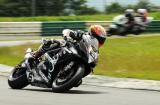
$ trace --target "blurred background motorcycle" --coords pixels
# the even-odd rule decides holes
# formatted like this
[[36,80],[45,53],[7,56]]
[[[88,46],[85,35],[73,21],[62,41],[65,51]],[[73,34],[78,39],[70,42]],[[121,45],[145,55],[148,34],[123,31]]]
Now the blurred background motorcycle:
[[108,36],[116,35],[125,36],[129,34],[139,35],[139,34],[143,33],[146,29],[147,26],[151,21],[152,23],[153,17],[148,17],[148,13],[146,9],[138,9],[136,15],[133,9],[127,9],[123,15],[120,15],[113,18],[113,22],[109,27],[108,31],[107,29]]

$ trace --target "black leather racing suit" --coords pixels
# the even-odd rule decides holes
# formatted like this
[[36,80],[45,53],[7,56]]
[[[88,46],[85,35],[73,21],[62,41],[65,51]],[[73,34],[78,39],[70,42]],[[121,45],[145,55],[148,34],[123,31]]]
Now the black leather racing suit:
[[[47,39],[43,40],[43,42],[41,46],[39,48],[34,54],[34,58],[38,59],[40,57],[46,52],[50,50],[50,49],[54,49],[55,47],[55,49],[60,47],[61,45],[61,43],[59,41],[50,39]],[[84,31],[78,30],[76,31],[71,31],[69,36],[75,40],[81,40],[82,38],[83,33],[84,35]]]

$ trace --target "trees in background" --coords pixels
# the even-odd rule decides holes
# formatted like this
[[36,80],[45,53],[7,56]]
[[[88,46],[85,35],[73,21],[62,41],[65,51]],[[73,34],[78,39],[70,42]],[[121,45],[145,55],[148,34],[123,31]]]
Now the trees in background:
[[140,0],[137,4],[137,6],[136,4],[134,8],[136,9],[140,8],[144,8],[148,10],[149,11],[151,11],[154,6],[154,5],[149,2],[149,0]]
[[[86,4],[87,0],[0,0],[0,16],[55,16],[74,15],[88,15],[100,13],[102,13],[92,7],[88,7]],[[135,5],[129,5],[125,6],[118,3],[119,2],[114,2],[109,5],[106,6],[105,13],[120,13],[124,11],[125,9],[130,8],[136,9],[139,8],[145,8],[151,11],[159,9],[159,7],[156,7],[147,0],[139,0],[139,2]],[[152,9],[155,8],[157,9]]]
[[114,12],[119,13],[124,12],[124,10],[128,8],[137,10],[137,9],[141,8],[148,9],[146,10],[151,11],[155,8],[157,7],[155,6],[151,3],[150,2],[149,0],[139,0],[139,2],[137,4],[133,5],[125,5],[123,6],[117,2],[114,2],[109,5],[106,6],[105,13],[116,13]]
[[113,3],[110,4],[112,5],[106,6],[105,11],[108,13],[117,13],[122,12],[124,8],[117,2],[113,2]]
[[6,0],[2,3],[4,4],[0,4],[0,12],[1,10],[0,15],[3,16],[25,16],[30,15],[30,12],[28,11],[31,11],[31,6],[29,5],[31,5],[29,0]]
[[69,3],[69,7],[68,7],[72,12],[73,14],[78,15],[94,14],[100,13],[99,12],[99,11],[92,7],[88,7],[86,4],[87,0],[69,0],[70,2]]
[[56,15],[54,16],[69,15],[77,15],[90,14],[94,14],[98,12],[96,9],[88,7],[85,3],[88,1],[84,0],[0,0],[0,16],[45,16],[51,16]]

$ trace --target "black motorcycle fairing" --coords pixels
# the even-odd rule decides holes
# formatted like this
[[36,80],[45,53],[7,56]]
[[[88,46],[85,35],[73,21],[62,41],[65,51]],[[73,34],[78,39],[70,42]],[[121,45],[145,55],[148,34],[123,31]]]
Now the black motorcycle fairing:
[[[43,72],[45,76],[48,80],[48,82],[46,83],[40,83],[44,85],[46,85],[49,89],[52,85],[52,81],[53,82],[56,76],[59,72],[59,68],[63,67],[61,66],[68,62],[73,61],[74,61],[75,65],[81,64],[83,61],[84,66],[85,64],[85,70],[86,68],[84,75],[85,76],[91,72],[92,71],[89,64],[85,61],[87,60],[84,61],[84,58],[82,58],[79,56],[72,53],[64,53],[63,49],[62,49],[57,52],[58,53],[53,54],[54,50],[49,52],[47,52],[51,58],[52,57],[56,55],[54,54],[58,54],[59,55],[58,60],[55,65],[52,65],[48,59],[47,59],[39,64],[38,69],[39,67],[39,70]],[[54,70],[52,71],[53,66],[54,66]],[[48,68],[44,68],[44,66],[46,67]],[[41,86],[43,85],[38,85]],[[38,84],[40,84],[39,82]]]
[[70,61],[74,61],[76,65],[80,64],[84,64],[85,72],[84,71],[84,76],[83,77],[89,74],[92,70],[92,69],[88,63],[84,61],[84,59],[76,55],[71,54],[65,55],[62,57],[63,59],[58,60],[56,66],[55,64],[55,69],[53,73],[52,74],[52,81],[57,73],[58,71],[59,73],[59,68],[66,62]]
[[86,46],[87,46],[84,40],[81,40],[81,41],[77,43],[74,45],[78,52],[78,55],[71,56],[74,57],[79,61],[77,62],[81,62],[79,63],[83,62],[85,70],[84,72],[84,76],[83,77],[87,76],[88,74],[92,72],[94,67],[95,67],[95,65],[89,64],[88,61],[89,58],[88,57],[89,53],[88,55],[88,50]]

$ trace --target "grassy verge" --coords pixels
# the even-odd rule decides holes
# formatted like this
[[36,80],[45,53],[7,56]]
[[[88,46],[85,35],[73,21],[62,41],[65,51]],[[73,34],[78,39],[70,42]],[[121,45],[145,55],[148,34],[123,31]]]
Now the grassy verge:
[[4,64],[14,66],[22,60],[23,60],[24,55],[27,48],[33,48],[34,50],[38,48],[39,45],[37,44],[28,44],[20,46],[8,47],[0,47],[0,64]]
[[151,36],[149,37],[129,37],[118,39],[119,38],[108,40],[108,41],[105,46],[101,49],[100,54],[99,64],[98,65],[95,72],[97,74],[103,75],[107,75],[121,77],[135,78],[150,79],[160,80],[160,65],[159,67],[160,61],[160,56],[159,58],[160,52],[160,47],[159,49],[160,43],[160,36]]
[[45,16],[29,17],[0,17],[0,22],[11,22],[26,21],[101,21],[112,20],[113,17],[119,14],[102,15],[101,14],[99,15],[92,15],[76,16]]
[[[0,17],[0,22],[10,22],[25,21],[103,21],[112,20],[113,18],[114,17],[120,14],[114,13],[112,14],[102,14],[92,15],[76,16],[45,16],[29,17]],[[160,12],[152,12],[154,13],[149,13],[150,16],[154,17],[155,20],[160,20]]]
[[[106,43],[105,46],[100,49],[100,57],[99,62],[97,66],[94,71],[95,74],[111,76],[122,77],[132,78],[149,79],[160,80],[160,65],[159,67],[160,61],[160,36],[149,36],[147,37],[143,36],[139,37],[135,37],[129,36],[131,37],[115,38],[109,38]],[[0,63],[5,64],[12,65],[12,66],[19,62],[23,57],[25,52],[25,48],[32,46],[33,49],[37,49],[38,45],[24,45],[26,46],[6,47],[0,48],[0,59],[1,57]]]

